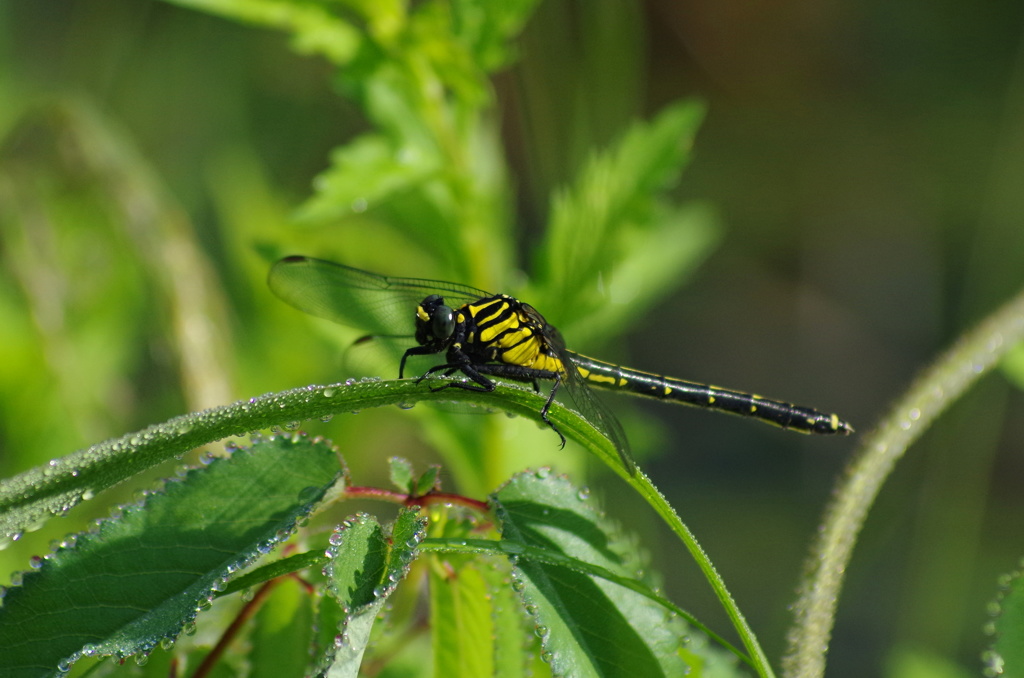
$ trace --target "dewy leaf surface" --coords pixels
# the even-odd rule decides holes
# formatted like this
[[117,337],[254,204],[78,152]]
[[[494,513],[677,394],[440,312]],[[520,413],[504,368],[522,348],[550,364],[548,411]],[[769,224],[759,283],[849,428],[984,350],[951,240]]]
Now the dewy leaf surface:
[[357,677],[375,619],[399,582],[408,574],[409,567],[424,536],[426,523],[417,510],[402,509],[391,530],[390,539],[374,517],[363,513],[347,521],[331,537],[330,561],[324,570],[330,581],[330,596],[325,596],[321,601],[319,622],[322,654],[318,674],[330,678]]
[[10,678],[51,675],[81,656],[130,655],[148,651],[163,639],[176,636],[231,574],[250,563],[289,535],[300,518],[309,514],[341,475],[337,454],[327,445],[298,437],[268,439],[189,472],[182,481],[169,481],[162,492],[151,494],[142,506],[127,507],[121,516],[104,521],[98,531],[81,535],[40,562],[37,570],[24,574],[23,583],[8,590],[0,615],[0,675]]
[[1002,582],[999,598],[989,607],[997,614],[988,629],[994,637],[991,647],[983,656],[990,673],[985,675],[997,675],[1009,677],[1024,677],[1024,578],[1019,571],[1010,576],[1006,576]]
[[[542,639],[544,655],[556,676],[649,677],[684,675],[688,670],[678,655],[685,629],[678,622],[672,623],[662,607],[646,598],[617,585],[568,568],[519,558],[512,575],[519,580],[527,612],[532,615],[537,635]],[[616,530],[585,495],[565,479],[541,472],[516,476],[492,497],[504,540],[569,556],[601,567],[622,576],[634,577],[641,564],[634,551],[619,544]]]

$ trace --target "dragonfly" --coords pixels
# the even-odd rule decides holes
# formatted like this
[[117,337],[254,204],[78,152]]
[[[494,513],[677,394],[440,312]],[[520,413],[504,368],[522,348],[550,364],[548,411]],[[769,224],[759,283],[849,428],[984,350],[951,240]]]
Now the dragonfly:
[[539,414],[542,421],[558,434],[563,448],[566,439],[547,413],[563,385],[579,413],[613,443],[626,470],[631,476],[636,470],[627,437],[616,417],[591,392],[591,386],[753,418],[782,428],[810,434],[847,435],[854,429],[837,415],[748,393],[650,373],[595,359],[568,349],[561,335],[533,306],[507,294],[494,294],[462,284],[424,279],[386,276],[307,256],[289,256],[272,265],[267,283],[274,294],[297,310],[338,323],[370,331],[372,336],[400,337],[410,341],[399,362],[399,379],[403,378],[409,357],[442,354],[444,362],[431,367],[417,378],[417,382],[436,376],[449,378],[432,390],[457,389],[486,392],[496,390],[495,379],[530,384],[539,393],[541,381],[553,383]]

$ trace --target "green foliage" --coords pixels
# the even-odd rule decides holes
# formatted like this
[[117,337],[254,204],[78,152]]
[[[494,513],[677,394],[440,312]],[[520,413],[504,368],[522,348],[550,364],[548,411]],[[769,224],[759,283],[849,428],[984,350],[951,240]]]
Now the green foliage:
[[[0,483],[0,532],[23,569],[25,543],[83,517],[101,495],[115,505],[122,482],[148,488],[153,474],[199,447],[254,431],[323,424],[345,448],[345,463],[329,444],[297,434],[275,435],[190,470],[92,528],[59,542],[6,590],[0,609],[0,673],[20,676],[55,675],[83,657],[155,658],[132,669],[82,660],[71,670],[166,676],[173,657],[198,673],[450,676],[693,676],[774,675],[767,656],[708,556],[668,501],[642,472],[631,474],[593,423],[555,402],[549,417],[572,443],[560,452],[538,417],[545,395],[503,384],[495,393],[431,391],[428,384],[378,379],[281,390],[335,373],[338,350],[359,336],[294,315],[261,289],[270,261],[300,251],[391,274],[447,279],[517,294],[539,308],[582,350],[616,335],[653,311],[696,267],[720,238],[712,209],[700,203],[679,204],[668,195],[688,161],[706,107],[695,100],[671,103],[646,120],[626,120],[623,102],[601,101],[602,134],[564,139],[572,175],[552,191],[545,228],[514,230],[516,202],[500,139],[492,77],[515,60],[518,35],[533,15],[535,2],[423,1],[176,0],[175,4],[285,34],[298,53],[326,60],[336,89],[364,120],[313,183],[315,193],[298,206],[275,188],[243,143],[180,171],[204,177],[212,204],[175,197],[132,140],[87,101],[63,98],[0,117],[0,217],[7,268],[0,294],[1,386],[7,398],[4,463],[25,471]],[[949,355],[901,402],[845,478],[822,536],[800,603],[788,668],[793,675],[819,675],[849,554],[868,509],[899,455],[943,408],[1019,339],[1019,301]],[[670,599],[633,533],[607,518],[586,489],[542,467],[553,457],[575,476],[592,457],[618,475],[689,552],[733,626],[718,634]],[[618,83],[638,80],[606,41],[633,44],[627,10],[605,7],[587,13],[586,45]],[[999,602],[989,668],[1021,674],[1019,578],[1011,578]],[[517,415],[477,417],[420,406],[404,417],[372,411],[456,399],[465,407]],[[397,504],[394,521],[365,513],[338,517],[355,500]],[[555,99],[571,108],[585,107],[604,80],[592,73],[586,86]],[[443,464],[421,463],[409,422],[416,421]],[[923,674],[939,662],[906,654],[898,666]],[[212,208],[220,231],[204,232],[187,220]],[[59,457],[63,452],[108,436],[110,430],[142,429]],[[394,360],[374,366],[370,374],[394,377]],[[134,409],[154,390],[163,408]],[[224,406],[236,393],[276,391]],[[391,488],[374,475],[388,458]],[[160,424],[166,410],[194,412]],[[275,551],[298,527],[299,538]],[[205,116],[198,97],[194,125]],[[222,249],[216,268],[207,253]]]
[[12,676],[46,675],[66,668],[81,656],[113,656],[121,658],[152,651],[161,641],[175,639],[233,574],[288,538],[299,520],[309,515],[340,476],[334,453],[327,447],[301,440],[275,438],[256,443],[251,450],[236,451],[229,459],[215,459],[205,468],[192,469],[180,480],[169,481],[162,491],[149,495],[142,505],[125,507],[94,531],[77,536],[37,563],[38,567],[7,593],[0,611],[0,637],[6,650],[0,655],[0,673]]
[[990,606],[989,611],[993,618],[985,628],[992,639],[991,647],[983,654],[986,676],[1007,676],[1014,677],[1024,675],[1024,581],[1019,570],[1010,575],[1004,576],[1000,582],[1000,589],[998,597]]

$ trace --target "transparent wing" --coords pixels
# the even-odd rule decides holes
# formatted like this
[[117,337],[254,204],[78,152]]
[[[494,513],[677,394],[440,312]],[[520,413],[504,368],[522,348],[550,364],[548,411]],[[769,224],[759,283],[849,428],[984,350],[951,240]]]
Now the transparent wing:
[[523,305],[526,312],[532,315],[544,328],[544,335],[549,345],[553,348],[566,370],[564,382],[571,400],[580,414],[613,442],[624,466],[631,476],[635,473],[636,466],[627,437],[618,420],[602,401],[593,394],[589,385],[577,369],[574,359],[575,354],[567,349],[561,333],[547,322],[535,309],[528,305]]
[[268,278],[268,285],[274,294],[293,307],[309,314],[363,330],[373,335],[393,335],[412,336],[415,332],[415,308],[427,295],[436,294],[443,296],[447,304],[454,307],[489,296],[486,292],[454,283],[410,278],[388,277],[327,261],[301,256],[290,256],[279,261],[271,268]]

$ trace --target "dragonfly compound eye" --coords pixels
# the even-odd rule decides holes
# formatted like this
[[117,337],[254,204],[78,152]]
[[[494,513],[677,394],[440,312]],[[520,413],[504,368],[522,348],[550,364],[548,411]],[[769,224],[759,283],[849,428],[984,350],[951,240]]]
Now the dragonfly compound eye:
[[455,325],[453,310],[448,306],[441,304],[435,309],[431,315],[431,320],[432,330],[434,337],[440,340],[446,340],[453,334]]

